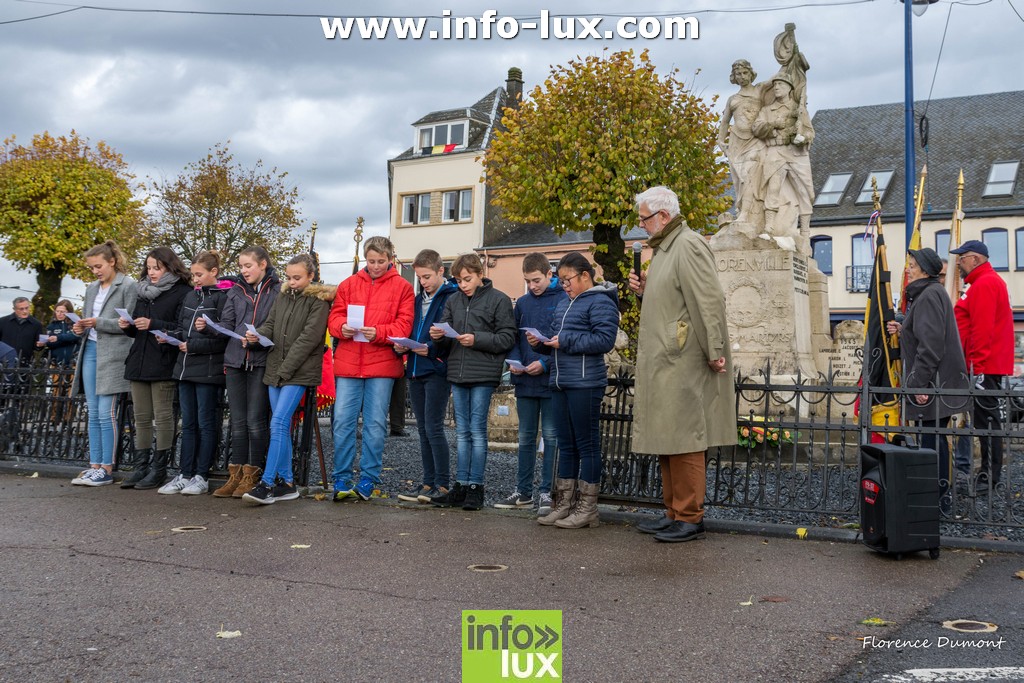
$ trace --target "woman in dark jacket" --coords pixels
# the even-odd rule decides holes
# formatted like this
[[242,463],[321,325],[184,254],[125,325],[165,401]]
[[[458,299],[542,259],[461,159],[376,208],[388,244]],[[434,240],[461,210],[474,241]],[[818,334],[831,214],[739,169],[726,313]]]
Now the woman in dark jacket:
[[[569,295],[555,310],[554,336],[545,343],[527,332],[527,341],[539,351],[552,354],[552,366],[549,370],[559,451],[556,505],[548,515],[537,520],[540,524],[572,529],[599,525],[597,503],[601,479],[601,465],[599,413],[607,382],[607,368],[604,355],[614,347],[619,319],[617,290],[610,284],[595,284],[593,266],[581,253],[569,253],[560,260],[557,276]],[[577,488],[579,492],[578,502],[574,507],[573,502]]]
[[209,476],[218,440],[217,403],[224,383],[223,354],[228,339],[224,335],[200,333],[195,324],[205,316],[216,323],[220,321],[226,295],[225,289],[232,287],[232,281],[217,282],[220,269],[219,256],[213,252],[203,251],[196,255],[190,267],[194,288],[185,298],[178,324],[171,334],[182,342],[178,346],[179,353],[172,376],[177,380],[182,429],[181,433],[179,474],[158,490],[162,494],[198,495],[207,493]]
[[[151,489],[163,485],[174,436],[173,400],[176,389],[173,372],[178,353],[177,347],[159,341],[152,331],[168,332],[177,328],[184,298],[190,290],[191,275],[176,254],[167,247],[157,247],[147,254],[137,287],[138,295],[130,322],[120,319],[118,324],[127,336],[134,338],[125,363],[125,378],[130,381],[136,428],[134,446],[139,467],[121,484],[121,488]],[[153,443],[155,426],[156,449],[143,477],[142,470]]]
[[434,340],[436,353],[448,353],[447,377],[451,383],[456,422],[457,442],[457,475],[455,484],[449,492],[431,499],[435,505],[473,510],[481,509],[484,497],[484,479],[487,451],[487,421],[491,397],[500,380],[506,353],[515,345],[516,332],[513,308],[508,296],[494,288],[490,279],[483,278],[483,265],[476,253],[456,257],[451,272],[460,289],[447,300],[439,322],[449,324],[459,335],[455,338],[446,337],[438,327],[431,327],[429,335]]
[[323,377],[323,362],[328,318],[337,288],[311,282],[316,268],[311,256],[304,254],[292,258],[286,267],[286,282],[265,323],[257,328],[257,333],[246,332],[246,346],[260,344],[261,335],[272,342],[267,360],[264,382],[267,386],[273,415],[270,432],[271,436],[262,478],[253,488],[242,496],[243,500],[259,504],[270,504],[280,500],[292,500],[298,498],[292,471],[291,421],[307,387],[320,385]]
[[74,311],[73,304],[67,300],[62,300],[55,306],[53,319],[46,327],[47,341],[45,345],[49,353],[51,364],[67,366],[71,364],[77,355],[79,337],[72,330],[73,324],[66,314]]
[[[907,313],[901,327],[895,323],[889,322],[889,332],[899,331],[903,372],[903,386],[908,389],[968,389],[968,377],[953,308],[948,294],[938,280],[942,265],[941,259],[933,249],[909,250],[906,274],[908,282],[905,295],[908,301]],[[925,394],[912,394],[904,397],[904,417],[924,427],[948,427],[950,416],[964,411],[967,397],[944,397]],[[938,443],[940,491],[944,497],[952,475],[952,465],[947,438],[924,433],[920,439],[922,447],[934,449]]]
[[[268,351],[258,344],[243,346],[240,339],[230,338],[224,352],[224,369],[228,401],[231,439],[231,454],[228,466],[230,480],[213,492],[212,496],[240,498],[257,483],[262,475],[270,437],[269,433],[270,405],[267,388],[263,381]],[[246,323],[258,327],[265,322],[281,290],[280,282],[266,250],[260,246],[250,246],[242,250],[238,258],[240,276],[227,293],[221,321],[222,326],[244,337],[247,331]],[[205,330],[205,322],[199,321],[196,329]]]

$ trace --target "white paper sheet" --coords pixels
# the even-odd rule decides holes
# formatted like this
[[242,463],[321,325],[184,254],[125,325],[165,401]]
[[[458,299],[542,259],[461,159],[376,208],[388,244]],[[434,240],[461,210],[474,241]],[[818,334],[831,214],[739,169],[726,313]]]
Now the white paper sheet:
[[258,333],[254,325],[247,323],[245,325],[248,332],[257,335],[260,344],[265,347],[271,347],[275,344],[268,338]]
[[354,341],[368,343],[369,339],[358,329],[365,326],[365,306],[349,304],[347,310],[347,322],[348,326],[357,330],[353,338]]
[[422,343],[406,337],[393,337],[389,336],[388,339],[398,345],[403,346],[411,350],[416,350],[428,348],[427,344]]
[[451,338],[457,338],[460,334],[452,328],[449,323],[443,322],[433,324],[432,327],[443,331],[445,336]]
[[210,319],[205,313],[202,318],[211,329],[220,334],[241,340],[245,337],[233,331],[224,327]]
[[159,339],[167,343],[172,345],[177,346],[182,343],[182,341],[168,334],[159,330],[151,330],[150,332]]
[[541,342],[547,342],[552,339],[544,335],[538,330],[532,327],[522,327],[520,329],[531,334],[535,337]]
[[128,310],[123,308],[115,308],[115,312],[117,312],[121,319],[134,326],[134,322]]
[[527,367],[517,360],[507,359],[505,361],[511,369],[525,372]]
[[72,312],[67,312],[66,316],[73,324],[78,322],[82,319],[78,315]]

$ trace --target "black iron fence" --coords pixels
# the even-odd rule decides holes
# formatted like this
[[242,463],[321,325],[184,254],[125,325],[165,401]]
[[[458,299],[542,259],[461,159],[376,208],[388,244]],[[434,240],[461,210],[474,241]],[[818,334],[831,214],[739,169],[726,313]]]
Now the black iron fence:
[[[767,519],[787,519],[795,514],[818,519],[820,524],[855,520],[859,510],[860,446],[876,436],[908,435],[917,440],[930,433],[946,439],[970,439],[976,460],[979,437],[1002,439],[1004,449],[1001,478],[946,478],[941,486],[949,491],[942,515],[947,524],[1024,528],[1024,459],[1020,457],[1024,434],[1021,422],[1024,392],[1008,384],[998,389],[981,390],[971,381],[969,389],[920,391],[936,401],[968,406],[980,399],[998,399],[1007,412],[1002,423],[964,427],[875,426],[857,410],[858,404],[870,405],[873,397],[888,394],[905,401],[910,392],[883,387],[856,387],[832,377],[778,377],[767,368],[761,376],[737,378],[737,445],[715,448],[708,452],[706,505]],[[83,396],[70,395],[71,369],[39,366],[7,371],[0,386],[0,457],[79,465],[88,463],[87,413]],[[601,413],[602,445],[604,461],[603,499],[630,504],[661,504],[661,482],[657,456],[634,453],[631,449],[634,379],[627,370],[611,377]],[[330,412],[316,412],[310,400],[294,428],[296,479],[303,483],[320,480],[316,424]],[[116,466],[131,468],[133,424],[130,399],[123,395],[118,402],[121,430]],[[215,468],[223,471],[231,452],[226,418]]]

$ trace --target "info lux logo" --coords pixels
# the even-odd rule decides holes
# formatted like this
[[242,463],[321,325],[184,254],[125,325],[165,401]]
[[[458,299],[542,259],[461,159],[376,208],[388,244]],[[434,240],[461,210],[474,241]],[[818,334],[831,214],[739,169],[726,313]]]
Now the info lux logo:
[[561,680],[562,668],[562,648],[561,644],[562,614],[560,610],[463,610],[462,615],[462,682],[467,683],[492,683],[515,680]]

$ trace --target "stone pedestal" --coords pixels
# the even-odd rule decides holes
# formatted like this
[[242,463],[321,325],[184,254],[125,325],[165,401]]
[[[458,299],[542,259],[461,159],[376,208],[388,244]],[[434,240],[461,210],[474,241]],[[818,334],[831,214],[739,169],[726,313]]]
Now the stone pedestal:
[[[813,316],[809,264],[817,271],[810,259],[796,251],[792,238],[755,235],[753,225],[737,222],[729,225],[711,239],[719,277],[725,294],[734,367],[746,376],[757,377],[770,361],[774,381],[793,381],[798,373],[805,379],[814,379],[818,373],[816,358],[825,339],[819,339],[819,346],[815,346],[815,333],[828,335],[827,286],[822,302],[820,291],[815,287],[816,310]],[[824,324],[819,320],[823,312]]]

